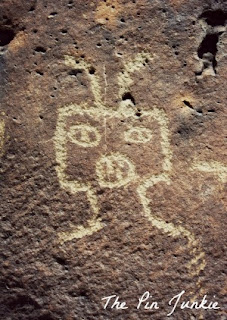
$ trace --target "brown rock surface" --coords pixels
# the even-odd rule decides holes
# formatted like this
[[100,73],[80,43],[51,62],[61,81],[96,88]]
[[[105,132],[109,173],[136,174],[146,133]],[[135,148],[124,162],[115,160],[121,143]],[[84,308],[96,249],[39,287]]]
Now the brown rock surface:
[[[0,4],[0,149],[1,241],[0,320],[111,319],[226,319],[226,203],[225,192],[227,171],[225,142],[226,136],[226,118],[227,2],[211,0],[138,0],[88,1],[76,0],[48,1],[2,0]],[[166,316],[171,311],[168,301],[182,290],[186,290],[185,299],[197,300],[206,294],[209,300],[218,302],[222,309],[206,311],[178,309],[171,317]],[[102,298],[113,294],[127,302],[128,310],[105,309]],[[147,290],[154,297],[149,301],[158,301],[160,308],[156,310],[135,309],[139,298]]]

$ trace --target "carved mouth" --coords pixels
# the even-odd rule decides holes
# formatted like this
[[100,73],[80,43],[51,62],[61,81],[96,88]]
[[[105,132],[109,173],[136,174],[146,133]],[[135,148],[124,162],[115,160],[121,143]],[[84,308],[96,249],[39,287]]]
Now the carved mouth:
[[132,162],[126,158],[123,154],[117,153],[113,153],[108,155],[103,155],[99,160],[96,165],[96,172],[98,179],[98,181],[101,187],[107,187],[111,188],[116,187],[120,187],[126,185],[131,182],[136,178],[135,168]]

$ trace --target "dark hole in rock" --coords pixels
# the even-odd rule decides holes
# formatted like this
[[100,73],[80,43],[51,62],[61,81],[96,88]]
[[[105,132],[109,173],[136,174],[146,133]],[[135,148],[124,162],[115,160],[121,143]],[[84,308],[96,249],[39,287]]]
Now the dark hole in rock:
[[124,100],[131,100],[131,102],[135,105],[136,104],[135,101],[134,97],[132,96],[130,92],[127,92],[123,94],[122,99],[122,100],[126,101]]
[[217,52],[217,45],[219,38],[220,37],[216,34],[209,34],[205,36],[205,37],[200,45],[199,49],[198,50],[198,54],[199,58],[203,58],[204,53],[208,53],[208,52],[213,54],[214,56]]
[[59,264],[64,266],[67,265],[67,261],[63,258],[59,257],[55,257],[56,262]]
[[97,190],[97,194],[100,195],[104,194],[105,192],[105,190],[101,189],[99,190]]
[[201,76],[202,75],[202,71],[198,71],[196,72],[195,73],[196,76]]
[[14,38],[15,37],[15,33],[12,29],[4,27],[0,27],[0,46],[4,46],[9,44]]
[[200,45],[198,49],[198,55],[200,59],[203,59],[204,63],[204,69],[208,68],[211,64],[215,74],[216,72],[217,63],[216,58],[216,54],[218,50],[217,48],[217,44],[219,40],[219,34],[207,34]]
[[202,109],[197,109],[196,111],[201,114],[203,113]]
[[50,16],[55,16],[59,13],[55,11],[53,12],[52,13],[51,11]]
[[200,17],[200,18],[205,20],[207,24],[213,27],[216,26],[224,26],[227,19],[227,13],[223,11],[220,9],[216,10],[208,10],[203,13]]
[[44,74],[42,71],[38,70],[35,72],[41,76],[45,75]]
[[45,53],[46,51],[46,49],[40,46],[36,47],[35,50],[36,52]]
[[82,72],[82,70],[78,69],[74,69],[70,70],[68,74],[72,76],[77,76],[77,74],[81,74]]
[[29,10],[29,12],[31,12],[35,10],[35,6],[32,6]]
[[185,100],[183,100],[183,103],[190,108],[193,109],[193,107],[189,101]]
[[96,71],[94,67],[91,67],[89,70],[89,74],[93,75],[94,73],[95,75],[95,71]]

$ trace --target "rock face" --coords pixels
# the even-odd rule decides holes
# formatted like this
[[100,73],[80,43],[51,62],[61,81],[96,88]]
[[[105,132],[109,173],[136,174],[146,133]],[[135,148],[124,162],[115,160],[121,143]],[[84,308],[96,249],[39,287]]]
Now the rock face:
[[[225,245],[226,241],[225,188],[227,173],[224,140],[226,136],[225,102],[226,98],[227,22],[227,2],[211,0],[144,0],[48,1],[2,0],[0,4],[0,91],[1,107],[0,111],[1,265],[1,279],[0,314],[2,320],[113,319],[225,319],[226,267]],[[172,309],[168,301],[185,290],[182,300],[200,301],[205,294],[208,301],[218,301],[219,310],[181,309],[179,303],[173,315],[167,316]],[[144,302],[137,310],[138,298],[147,291],[153,296],[145,302],[158,302],[159,309],[146,310]],[[105,310],[104,296],[119,295],[119,301],[125,301],[128,309],[111,308],[114,298]]]

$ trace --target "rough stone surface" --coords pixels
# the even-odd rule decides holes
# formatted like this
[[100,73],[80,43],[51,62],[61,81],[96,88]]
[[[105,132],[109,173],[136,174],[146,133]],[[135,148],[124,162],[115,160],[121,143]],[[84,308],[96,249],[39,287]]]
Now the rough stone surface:
[[[224,141],[226,137],[226,115],[227,5],[226,1],[204,0],[170,0],[98,1],[74,0],[48,1],[2,0],[0,4],[0,95],[1,103],[0,124],[1,266],[0,316],[1,320],[142,319],[226,319],[226,264],[225,247],[226,239],[225,186],[227,173]],[[202,312],[198,310],[178,310],[168,318],[168,301],[182,290],[186,291],[184,300],[201,298],[206,293],[210,301],[218,301],[221,309]],[[138,297],[148,290],[161,307],[157,310],[136,309]],[[116,293],[128,306],[127,310],[104,309],[103,297]]]

